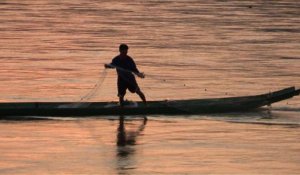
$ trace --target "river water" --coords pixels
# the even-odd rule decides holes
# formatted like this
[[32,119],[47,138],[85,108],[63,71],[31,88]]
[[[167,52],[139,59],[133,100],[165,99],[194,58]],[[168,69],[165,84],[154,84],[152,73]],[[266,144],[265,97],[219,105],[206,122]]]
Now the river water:
[[[1,61],[0,80],[0,102],[47,101],[80,101],[96,88],[98,89],[84,101],[116,101],[116,74],[114,70],[104,70],[103,63],[109,63],[118,53],[119,43],[126,43],[130,46],[129,55],[133,57],[140,70],[146,74],[146,79],[137,79],[148,100],[203,98],[223,97],[259,94],[291,86],[300,87],[300,2],[292,0],[278,1],[236,1],[168,0],[164,1],[150,0],[112,1],[80,0],[66,1],[0,0],[0,57]],[[188,116],[127,116],[123,117],[115,116],[75,118],[62,118],[55,116],[42,120],[0,121],[0,174],[298,174],[300,170],[300,128],[300,104],[299,96],[273,105],[270,112],[257,112]],[[139,100],[136,95],[128,93],[126,97],[131,100]]]

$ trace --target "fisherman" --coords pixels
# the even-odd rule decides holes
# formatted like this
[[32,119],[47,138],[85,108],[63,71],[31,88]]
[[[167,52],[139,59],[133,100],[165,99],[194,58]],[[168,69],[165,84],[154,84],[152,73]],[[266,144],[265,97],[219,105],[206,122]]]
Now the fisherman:
[[117,84],[118,88],[118,93],[119,101],[121,106],[124,106],[124,98],[127,89],[132,93],[137,93],[144,103],[145,105],[146,103],[146,99],[144,94],[139,87],[135,78],[134,74],[141,78],[145,78],[145,77],[144,73],[140,72],[139,72],[134,61],[131,57],[127,55],[129,47],[125,44],[120,44],[119,49],[120,54],[114,58],[113,58],[111,63],[109,64],[104,64],[105,68],[116,68],[116,69],[118,76]]

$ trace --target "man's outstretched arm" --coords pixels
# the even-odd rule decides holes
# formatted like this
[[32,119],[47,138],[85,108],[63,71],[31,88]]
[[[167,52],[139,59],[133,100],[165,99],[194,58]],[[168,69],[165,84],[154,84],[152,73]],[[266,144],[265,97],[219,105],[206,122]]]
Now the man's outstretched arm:
[[122,71],[133,73],[139,77],[141,78],[145,78],[145,74],[142,72],[136,72],[129,70],[116,66],[112,64],[104,64],[105,69],[106,68],[110,68],[113,69],[114,68],[118,69]]
[[111,68],[111,69],[116,67],[111,64],[104,64],[104,67],[107,68]]

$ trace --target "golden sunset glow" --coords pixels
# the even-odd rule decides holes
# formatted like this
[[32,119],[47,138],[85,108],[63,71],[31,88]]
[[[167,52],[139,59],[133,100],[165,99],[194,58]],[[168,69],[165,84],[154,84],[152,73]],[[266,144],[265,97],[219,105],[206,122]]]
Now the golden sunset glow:
[[[136,78],[148,101],[160,100],[221,98],[262,94],[292,86],[300,88],[300,4],[297,0],[274,1],[243,1],[231,0],[227,1],[181,0],[133,0],[129,1],[83,0],[62,1],[46,0],[1,0],[0,5],[0,57],[1,61],[0,80],[0,102],[75,102],[105,102],[118,101],[117,92],[117,75],[115,70],[111,69],[104,70],[104,64],[109,63],[119,52],[118,48],[121,43],[129,44],[128,55],[133,57],[138,69],[145,74],[145,79]],[[179,115],[119,116],[85,116],[81,117],[43,116],[13,116],[11,121],[1,117],[0,124],[0,175],[43,174],[252,174],[298,174],[300,170],[299,114],[300,104],[299,96],[275,104],[257,111],[222,114]],[[134,101],[140,101],[138,95],[127,92],[125,98]]]

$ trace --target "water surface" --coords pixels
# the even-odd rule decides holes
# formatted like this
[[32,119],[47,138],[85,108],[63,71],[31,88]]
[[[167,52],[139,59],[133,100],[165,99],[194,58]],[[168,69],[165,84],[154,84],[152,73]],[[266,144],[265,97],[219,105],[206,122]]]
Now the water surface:
[[[160,1],[154,0],[108,1],[82,0],[64,1],[2,0],[0,4],[0,57],[1,61],[0,80],[0,102],[43,101],[68,101],[79,102],[84,97],[83,101],[116,101],[116,74],[114,70],[103,71],[103,63],[109,63],[114,56],[118,54],[118,44],[126,43],[130,46],[129,54],[134,57],[139,69],[146,73],[146,79],[138,79],[140,85],[149,100],[223,97],[260,94],[290,86],[300,87],[300,33],[300,3],[294,0],[276,1],[228,1],[176,0]],[[125,116],[124,122],[117,116],[63,119],[55,115],[50,120],[0,121],[0,174],[299,174],[299,126],[299,96],[272,106],[271,113],[260,112],[190,116],[147,116],[148,120],[144,121],[142,116]],[[128,94],[127,98],[131,100],[139,100],[136,95]],[[44,116],[33,116],[39,118]]]

